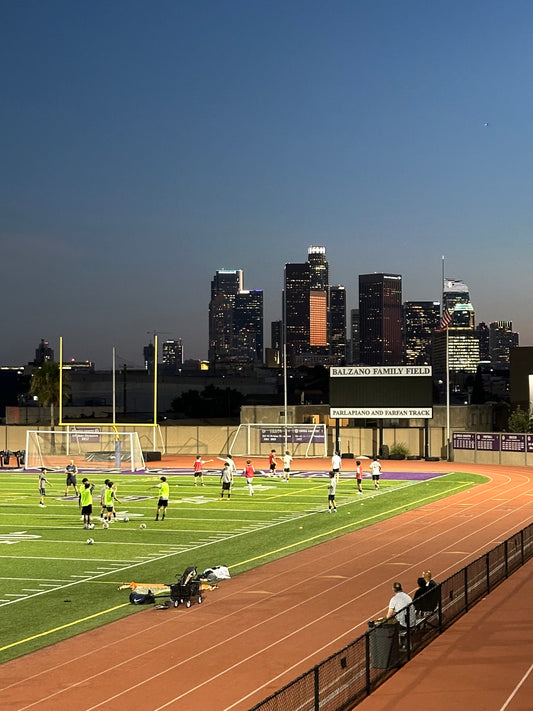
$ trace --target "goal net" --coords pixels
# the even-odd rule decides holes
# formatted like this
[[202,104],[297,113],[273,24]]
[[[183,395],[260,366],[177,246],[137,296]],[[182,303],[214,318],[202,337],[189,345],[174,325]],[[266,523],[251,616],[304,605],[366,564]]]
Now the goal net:
[[108,432],[96,427],[83,428],[72,428],[66,431],[58,430],[51,431],[27,430],[26,445],[25,470],[43,467],[51,469],[63,469],[72,459],[79,470],[119,470],[134,471],[146,469],[138,434],[134,432]]
[[262,424],[240,424],[229,447],[229,453],[236,456],[267,456],[272,449],[276,449],[279,453],[287,451],[294,457],[327,457],[327,436],[325,424]]

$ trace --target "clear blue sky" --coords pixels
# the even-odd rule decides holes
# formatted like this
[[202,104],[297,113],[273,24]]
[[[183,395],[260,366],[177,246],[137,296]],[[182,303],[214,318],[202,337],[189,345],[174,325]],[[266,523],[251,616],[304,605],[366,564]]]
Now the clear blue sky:
[[530,292],[533,249],[533,91],[533,4],[528,0],[289,0],[160,0],[150,3],[133,0],[0,0],[2,82],[0,204],[3,291],[1,364],[30,361],[41,336],[57,349],[59,336],[64,336],[65,356],[95,360],[98,368],[111,368],[111,347],[128,363],[141,363],[148,331],[160,331],[160,338],[183,338],[186,357],[207,357],[209,283],[217,268],[243,268],[246,288],[264,289],[266,345],[270,342],[270,320],[280,318],[283,263],[305,261],[308,245],[326,245],[331,281],[346,286],[349,309],[356,306],[359,273],[390,271],[403,275],[404,299],[440,300],[441,256],[446,255],[448,276],[468,283],[478,320],[512,320],[524,346],[533,344]]

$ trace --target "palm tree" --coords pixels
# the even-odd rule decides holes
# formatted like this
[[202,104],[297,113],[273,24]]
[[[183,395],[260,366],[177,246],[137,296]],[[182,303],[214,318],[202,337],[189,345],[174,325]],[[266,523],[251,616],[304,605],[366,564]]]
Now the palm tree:
[[[54,430],[55,418],[55,408],[59,403],[59,390],[60,374],[59,363],[48,361],[34,371],[31,380],[30,389],[30,393],[36,396],[40,406],[46,406],[50,404],[51,429]],[[63,396],[67,389],[63,381]]]

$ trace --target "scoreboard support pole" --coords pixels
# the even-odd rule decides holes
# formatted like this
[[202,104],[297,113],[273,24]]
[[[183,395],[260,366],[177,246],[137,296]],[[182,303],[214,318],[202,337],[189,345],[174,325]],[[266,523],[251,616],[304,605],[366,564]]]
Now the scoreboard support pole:
[[340,452],[341,447],[340,444],[340,420],[337,418],[335,421],[335,448],[334,446],[335,452]]

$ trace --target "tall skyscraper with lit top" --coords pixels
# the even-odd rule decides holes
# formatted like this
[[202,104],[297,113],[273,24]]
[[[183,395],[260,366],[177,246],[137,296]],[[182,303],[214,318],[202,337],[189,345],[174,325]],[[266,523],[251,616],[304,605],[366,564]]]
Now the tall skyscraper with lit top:
[[287,263],[285,267],[283,301],[283,308],[285,321],[287,356],[288,364],[292,366],[320,363],[338,363],[344,359],[346,339],[346,311],[344,286],[333,287],[329,286],[329,267],[324,246],[312,246],[308,248],[307,261],[303,263]]

